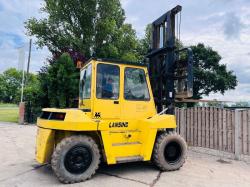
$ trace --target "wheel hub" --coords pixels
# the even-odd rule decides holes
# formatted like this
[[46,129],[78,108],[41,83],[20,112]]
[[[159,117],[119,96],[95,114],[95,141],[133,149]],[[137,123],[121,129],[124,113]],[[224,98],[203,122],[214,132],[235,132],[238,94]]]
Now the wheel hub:
[[174,142],[170,142],[165,146],[164,155],[166,162],[171,163],[169,164],[174,164],[180,160],[182,153],[182,149],[179,143],[172,141]]
[[92,155],[91,151],[88,147],[84,146],[76,146],[72,148],[66,153],[66,155],[64,161],[64,165],[67,171],[74,174],[80,174],[86,171],[89,167],[92,161]]

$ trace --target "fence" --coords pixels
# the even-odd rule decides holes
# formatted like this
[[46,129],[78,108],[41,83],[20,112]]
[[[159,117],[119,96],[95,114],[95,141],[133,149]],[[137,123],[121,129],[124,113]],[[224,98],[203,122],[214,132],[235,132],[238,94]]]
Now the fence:
[[224,109],[212,107],[193,107],[195,108],[182,109],[176,108],[177,132],[182,135],[190,146],[193,146],[209,148],[227,152],[234,153],[237,160],[241,154],[250,155],[250,110],[234,110]]

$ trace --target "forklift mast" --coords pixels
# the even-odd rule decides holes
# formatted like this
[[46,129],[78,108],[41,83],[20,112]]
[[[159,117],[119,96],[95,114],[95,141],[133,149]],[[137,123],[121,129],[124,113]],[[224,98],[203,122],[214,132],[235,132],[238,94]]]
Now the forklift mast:
[[[158,112],[162,112],[165,108],[167,114],[174,114],[174,104],[176,99],[182,99],[192,97],[193,91],[193,57],[191,49],[187,48],[182,49],[178,49],[176,42],[178,38],[181,15],[182,7],[178,5],[178,6],[167,12],[157,19],[152,23],[152,38],[151,49],[147,56],[146,56],[148,64],[149,75],[157,111]],[[176,16],[180,15],[179,17]]]

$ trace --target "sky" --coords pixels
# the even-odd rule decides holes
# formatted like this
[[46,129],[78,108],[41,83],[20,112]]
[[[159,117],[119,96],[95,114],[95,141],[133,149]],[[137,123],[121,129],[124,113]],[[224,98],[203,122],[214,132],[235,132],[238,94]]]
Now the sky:
[[[229,70],[234,70],[239,82],[237,88],[231,91],[227,91],[224,95],[218,94],[212,94],[207,98],[229,101],[250,101],[250,10],[250,0],[156,0],[121,0],[124,9],[126,14],[126,22],[132,24],[139,37],[143,37],[145,26],[153,21],[165,12],[179,4],[183,7],[182,13],[181,36],[181,40],[186,46],[196,44],[201,42],[219,52],[222,57],[221,63],[226,64]],[[24,23],[28,18],[33,17],[40,18],[44,16],[39,10],[43,4],[43,0],[0,0],[0,72],[12,67],[18,67],[18,47],[25,46],[25,57],[27,62],[28,50],[28,43],[30,38],[25,35]],[[37,72],[44,63],[49,55],[47,48],[39,49],[34,45],[32,46],[31,67],[31,72]],[[37,40],[33,37],[33,41]]]

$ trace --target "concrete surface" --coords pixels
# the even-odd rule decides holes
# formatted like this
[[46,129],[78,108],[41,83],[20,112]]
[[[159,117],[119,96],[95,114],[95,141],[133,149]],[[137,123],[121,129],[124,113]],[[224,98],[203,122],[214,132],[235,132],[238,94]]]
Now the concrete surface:
[[[189,150],[189,155],[186,163],[179,171],[171,172],[159,172],[154,166],[149,163],[133,163],[109,166],[102,165],[95,176],[90,180],[76,184],[68,185],[66,186],[111,187],[153,186],[160,187],[168,186],[183,187],[198,187],[209,186],[228,187],[232,186],[245,187],[250,187],[250,164],[242,161],[226,160],[221,160],[220,157],[208,155],[203,153],[199,153],[193,150]],[[0,123],[0,186],[65,186],[58,182],[49,165],[41,166],[36,163],[34,159],[36,126],[24,126],[8,123]]]

